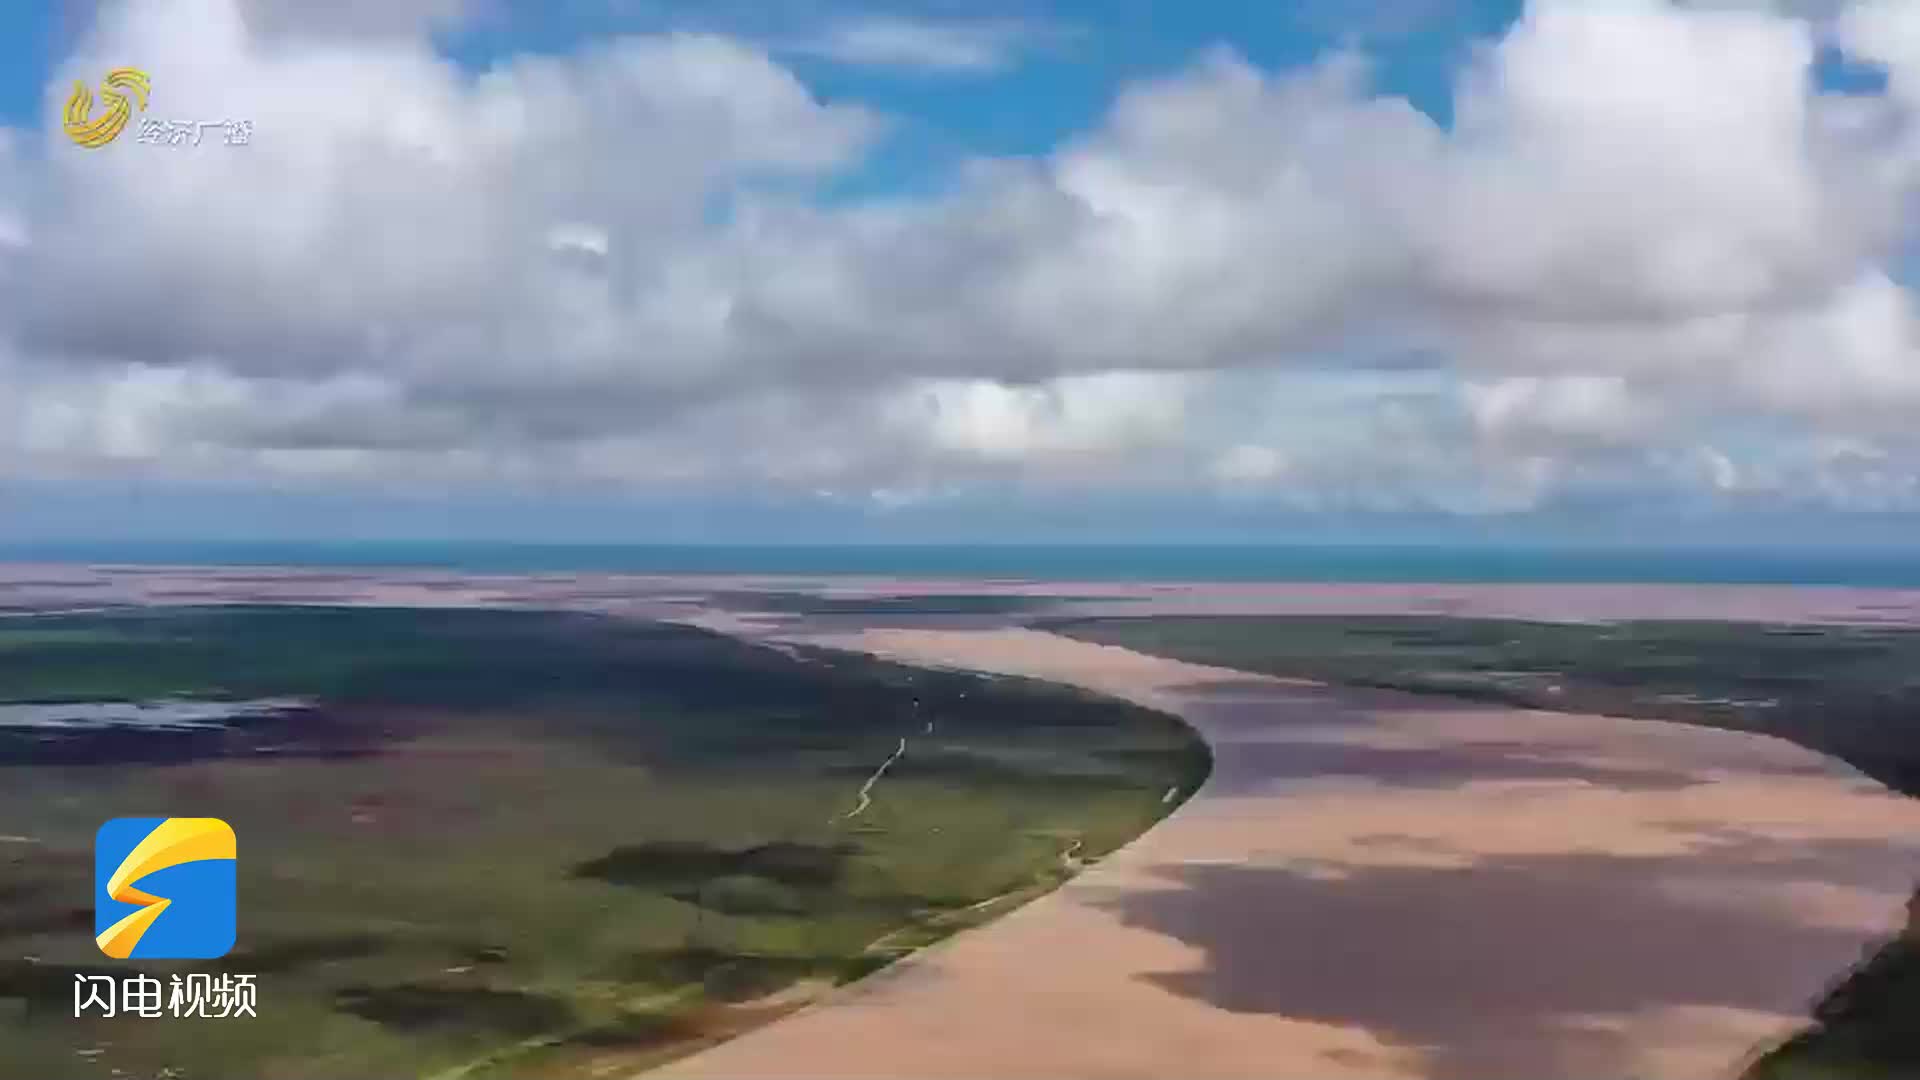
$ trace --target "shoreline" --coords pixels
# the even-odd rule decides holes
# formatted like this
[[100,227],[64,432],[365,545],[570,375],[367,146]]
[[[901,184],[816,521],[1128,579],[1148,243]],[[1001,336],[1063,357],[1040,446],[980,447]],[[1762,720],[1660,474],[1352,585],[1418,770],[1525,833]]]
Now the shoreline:
[[1111,582],[1196,580],[1216,583],[1570,581],[1616,584],[1710,581],[1738,585],[1807,583],[1920,588],[1920,560],[1898,542],[1692,542],[1661,545],[1541,540],[1489,543],[1456,538],[1418,543],[1322,540],[1116,543],[1060,540],[1020,543],[1000,541],[967,542],[527,543],[476,540],[28,541],[0,546],[0,563],[153,567],[225,564],[250,568],[315,567],[371,572],[407,569],[502,573],[572,572],[665,575],[849,576],[879,572],[899,577]]
[[0,563],[0,610],[27,612],[42,608],[223,603],[372,604],[425,607],[519,605],[669,619],[728,613],[731,598],[741,593],[802,597],[816,608],[746,608],[764,621],[781,622],[831,615],[836,602],[857,609],[849,614],[936,626],[953,613],[915,613],[912,601],[954,596],[995,598],[1012,606],[976,613],[999,624],[1030,618],[1167,615],[1441,615],[1557,622],[1599,622],[1664,619],[1902,627],[1920,627],[1920,589],[1841,585],[1253,582],[1157,581],[1117,582],[882,575],[654,574],[555,571],[473,573],[451,570],[230,566],[128,566]]
[[[1806,1008],[1868,946],[1900,931],[1914,876],[1891,867],[1899,850],[1920,873],[1920,804],[1868,786],[1845,765],[1773,738],[1656,722],[1428,701],[1425,695],[1348,690],[1163,660],[1028,632],[869,631],[788,639],[907,662],[1051,679],[1152,707],[1171,707],[1207,741],[1216,758],[1206,783],[1145,834],[1062,887],[779,1022],[672,1063],[649,1076],[1323,1076],[1329,1077],[1724,1076],[1806,1026]],[[1389,980],[1328,970],[1325,984],[1286,974],[1273,948],[1291,935],[1277,907],[1296,907],[1316,940],[1292,943],[1362,963],[1451,930],[1445,918],[1423,929],[1418,915],[1457,915],[1481,904],[1516,924],[1515,941],[1552,954],[1553,938],[1607,922],[1610,893],[1643,916],[1574,950],[1595,965],[1620,951],[1661,970],[1612,970],[1604,1008],[1581,992],[1580,964],[1519,960],[1519,970],[1502,970],[1497,941],[1481,941],[1473,952],[1486,962],[1465,977],[1445,942],[1426,941],[1438,965],[1410,961],[1397,975],[1423,989],[1408,997]],[[1297,716],[1312,738],[1281,745],[1404,752],[1439,770],[1474,768],[1446,753],[1510,737],[1517,718],[1530,726],[1541,747],[1559,747],[1529,764],[1566,773],[1409,788],[1401,780],[1262,775],[1249,761],[1272,747],[1251,715],[1265,709],[1366,713],[1332,725]],[[1806,810],[1790,819],[1767,811],[1783,784]],[[1816,880],[1789,853],[1797,847],[1824,852],[1815,859],[1831,880]],[[1030,963],[1037,948],[1082,958],[1065,970]],[[1083,1033],[1064,1051],[1049,1034],[1071,1024]],[[1447,901],[1417,912],[1395,894]],[[1343,880],[1380,877],[1342,901]],[[1715,943],[1711,928],[1731,921],[1743,929]],[[1661,984],[1679,980],[1686,992],[1664,1001]],[[1318,1008],[1311,999],[1324,993],[1347,1008]],[[1532,827],[1513,827],[1514,811],[1525,807]],[[1478,923],[1478,934],[1505,933],[1497,921]]]

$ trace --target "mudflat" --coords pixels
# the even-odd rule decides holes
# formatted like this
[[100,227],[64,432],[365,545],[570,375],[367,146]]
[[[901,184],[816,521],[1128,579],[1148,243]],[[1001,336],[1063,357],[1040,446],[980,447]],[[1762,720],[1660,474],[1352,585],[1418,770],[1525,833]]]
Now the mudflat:
[[1178,712],[1213,745],[1216,770],[1197,796],[1152,831],[1053,893],[993,924],[918,955],[785,1021],[667,1067],[667,1076],[1296,1076],[1478,1078],[1569,1076],[1722,1077],[1804,1024],[1807,1007],[1836,976],[1900,926],[1920,863],[1920,802],[1899,797],[1834,761],[1771,737],[1629,719],[1523,710],[1242,675],[1020,629],[961,631],[893,629],[811,640],[914,662],[1034,676],[1074,684]]

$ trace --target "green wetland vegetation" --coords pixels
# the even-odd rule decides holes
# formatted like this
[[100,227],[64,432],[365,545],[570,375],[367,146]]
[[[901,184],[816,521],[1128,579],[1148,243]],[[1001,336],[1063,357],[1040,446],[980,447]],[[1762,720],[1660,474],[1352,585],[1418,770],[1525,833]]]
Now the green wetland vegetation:
[[[690,628],[559,613],[324,608],[149,609],[0,620],[0,1076],[101,1078],[568,1077],[626,1074],[785,1013],[822,989],[869,974],[900,955],[1008,910],[1145,830],[1206,775],[1207,751],[1184,725],[1158,713],[1038,683],[914,669],[838,653],[767,650]],[[105,961],[92,946],[92,836],[106,817],[167,815],[224,817],[239,834],[240,945],[227,959],[207,964]],[[72,1019],[74,973],[225,971],[259,976],[258,1019]],[[236,703],[223,720],[207,701]]]
[[[1908,628],[1749,624],[1685,621],[1566,624],[1428,616],[1211,616],[1049,620],[1044,628],[1073,637],[1203,664],[1351,685],[1453,695],[1539,709],[1610,713],[1766,733],[1830,754],[1905,795],[1920,797],[1920,631]],[[1814,1008],[1814,1026],[1753,1064],[1745,1080],[1890,1080],[1920,1076],[1920,897],[1915,897],[1914,926],[1848,975]]]

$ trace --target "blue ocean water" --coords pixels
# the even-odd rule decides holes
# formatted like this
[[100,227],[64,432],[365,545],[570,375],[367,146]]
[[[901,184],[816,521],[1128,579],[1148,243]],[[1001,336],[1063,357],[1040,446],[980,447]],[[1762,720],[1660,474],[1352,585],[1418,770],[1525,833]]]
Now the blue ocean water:
[[1001,545],[547,545],[391,542],[339,543],[137,543],[0,545],[0,561],[151,565],[441,568],[475,572],[603,571],[641,573],[825,576],[870,575],[1110,582],[1138,581],[1297,582],[1809,584],[1920,588],[1920,549],[1678,549],[1452,546]]

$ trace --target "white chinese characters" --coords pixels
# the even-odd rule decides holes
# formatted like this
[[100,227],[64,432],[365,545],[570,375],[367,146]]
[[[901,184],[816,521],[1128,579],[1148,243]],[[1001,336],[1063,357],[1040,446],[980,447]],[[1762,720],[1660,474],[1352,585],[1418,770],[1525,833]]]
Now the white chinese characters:
[[257,988],[255,975],[209,974],[173,975],[165,986],[155,977],[144,975],[117,976],[76,974],[73,990],[74,1018],[94,1015],[109,1019],[118,1015],[148,1018],[173,1017],[228,1018],[257,1017]]
[[88,1009],[99,1007],[103,1016],[110,1018],[116,1014],[117,992],[117,980],[110,976],[88,976],[76,974],[74,990],[74,1016],[79,1019]]
[[148,118],[141,121],[136,136],[136,141],[143,144],[174,147],[198,147],[210,132],[217,131],[226,146],[244,146],[252,143],[253,125],[251,120],[231,120],[188,122]]

